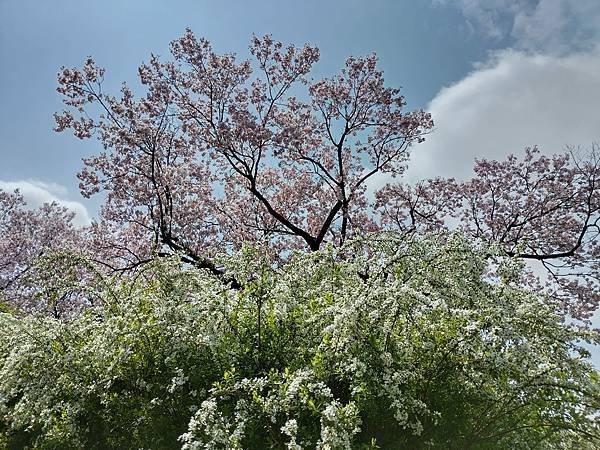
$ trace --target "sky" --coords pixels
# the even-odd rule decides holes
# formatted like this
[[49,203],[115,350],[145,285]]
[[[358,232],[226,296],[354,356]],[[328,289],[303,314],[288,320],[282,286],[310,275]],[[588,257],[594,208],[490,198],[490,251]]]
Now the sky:
[[168,43],[183,34],[185,27],[210,40],[218,51],[236,53],[243,58],[248,56],[248,44],[252,35],[272,34],[275,39],[300,45],[308,42],[321,48],[321,60],[313,72],[314,78],[335,75],[349,55],[378,54],[388,86],[402,87],[409,109],[422,108],[432,113],[436,126],[425,142],[414,147],[407,175],[411,181],[434,176],[469,177],[475,158],[501,158],[536,144],[545,154],[562,153],[567,146],[586,148],[600,139],[600,0],[275,0],[237,1],[73,0],[0,0],[0,189],[11,190],[19,188],[31,206],[54,200],[74,210],[79,225],[89,224],[99,205],[100,199],[84,200],[78,192],[76,173],[81,167],[81,158],[97,152],[100,144],[53,132],[53,112],[63,109],[56,88],[56,75],[61,66],[80,66],[87,56],[93,56],[99,65],[106,68],[105,89],[115,91],[123,80],[135,84],[137,67],[153,53],[168,57]]
[[336,74],[348,55],[378,54],[388,85],[402,88],[409,108],[423,108],[432,113],[436,127],[425,143],[414,146],[407,176],[411,181],[438,175],[469,177],[475,157],[501,158],[534,145],[549,154],[565,151],[566,146],[586,148],[600,139],[600,6],[599,0],[315,0],[199,1],[108,0],[100,1],[55,0],[51,1],[0,0],[0,99],[0,190],[19,188],[32,206],[55,199],[76,212],[79,225],[91,221],[102,199],[85,200],[79,194],[76,173],[81,167],[81,158],[99,151],[99,143],[53,132],[53,112],[63,109],[56,88],[56,75],[61,66],[79,66],[87,56],[93,56],[100,66],[107,68],[106,89],[115,91],[123,80],[135,84],[138,65],[154,53],[168,58],[168,43],[182,34],[187,26],[210,40],[219,51],[236,52],[241,58],[248,56],[248,42],[253,34],[272,34],[276,39],[301,45],[306,42],[320,47],[322,56],[313,73],[316,78]]

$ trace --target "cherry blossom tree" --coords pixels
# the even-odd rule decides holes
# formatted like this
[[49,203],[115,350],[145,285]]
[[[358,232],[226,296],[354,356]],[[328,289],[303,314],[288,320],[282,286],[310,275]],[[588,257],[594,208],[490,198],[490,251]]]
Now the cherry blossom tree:
[[[398,89],[387,87],[374,55],[348,59],[338,76],[314,81],[309,74],[319,58],[318,48],[286,46],[268,36],[252,38],[250,45],[251,60],[240,60],[233,54],[217,54],[208,42],[189,31],[171,44],[172,61],[163,61],[154,55],[138,69],[145,94],[138,98],[125,83],[118,97],[103,92],[104,72],[90,57],[81,69],[61,69],[58,90],[68,108],[56,115],[57,131],[72,130],[77,138],[99,138],[105,151],[86,159],[79,176],[85,197],[103,191],[107,196],[99,229],[103,249],[112,253],[111,265],[116,271],[139,266],[156,254],[179,253],[184,260],[240,286],[215,260],[215,256],[247,244],[264,246],[276,258],[285,258],[292,249],[318,250],[326,243],[340,245],[350,237],[392,228],[407,233],[431,232],[458,227],[474,238],[501,246],[505,256],[536,261],[548,270],[549,278],[543,282],[553,295],[561,297],[568,312],[579,317],[589,317],[600,301],[597,242],[599,197],[597,183],[600,168],[597,148],[583,158],[567,154],[553,157],[543,156],[535,149],[527,150],[524,160],[511,156],[504,162],[477,160],[473,180],[433,179],[414,185],[398,182],[388,183],[371,195],[366,189],[376,173],[398,178],[403,173],[412,144],[419,143],[434,126],[430,115],[422,111],[405,112],[405,100]],[[530,283],[543,283],[531,276]]]
[[233,54],[217,55],[205,39],[196,39],[190,30],[171,45],[174,62],[161,62],[155,55],[139,69],[140,80],[147,88],[147,95],[137,100],[125,84],[118,99],[102,92],[103,71],[89,58],[82,69],[63,69],[59,76],[59,89],[69,109],[56,115],[57,131],[71,129],[78,138],[98,137],[106,151],[85,161],[85,167],[80,174],[82,194],[89,196],[103,189],[108,195],[104,216],[107,221],[140,227],[156,249],[166,248],[181,252],[196,265],[219,273],[211,258],[219,250],[237,248],[248,242],[267,242],[276,254],[295,248],[319,249],[324,242],[342,243],[350,236],[375,228],[365,194],[367,181],[378,172],[402,174],[410,145],[421,140],[433,125],[430,115],[422,111],[404,112],[405,101],[398,89],[386,87],[375,56],[348,59],[339,76],[312,82],[307,76],[320,55],[318,49],[309,45],[298,48],[273,41],[269,36],[253,38],[249,48],[254,61],[238,61]]
[[595,144],[588,153],[573,151],[554,157],[541,155],[537,148],[528,148],[522,161],[512,155],[505,161],[478,160],[474,166],[475,178],[461,182],[451,179],[434,179],[412,186],[397,184],[387,186],[378,193],[377,205],[383,217],[383,224],[394,226],[408,232],[420,232],[442,228],[452,222],[473,238],[500,246],[506,256],[538,262],[548,275],[546,285],[552,295],[561,298],[569,312],[578,317],[589,317],[600,303],[600,252],[598,247],[600,230],[600,152]]
[[71,292],[64,292],[60,298],[56,298],[51,304],[38,304],[35,293],[38,289],[27,282],[27,278],[35,268],[35,260],[45,254],[58,251],[79,248],[83,240],[82,230],[78,230],[73,224],[74,213],[56,203],[46,203],[36,209],[28,209],[22,195],[17,191],[12,193],[0,190],[0,300],[30,311],[50,309],[51,314],[59,316],[64,308],[69,309],[73,307],[70,297]]

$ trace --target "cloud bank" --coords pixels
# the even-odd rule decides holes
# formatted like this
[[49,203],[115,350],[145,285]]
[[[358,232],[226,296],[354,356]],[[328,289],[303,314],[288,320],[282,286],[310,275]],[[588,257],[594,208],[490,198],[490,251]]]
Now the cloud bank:
[[77,226],[81,227],[91,224],[91,219],[89,213],[84,205],[78,202],[67,199],[68,190],[65,187],[55,183],[46,183],[34,180],[6,181],[0,180],[0,190],[11,192],[18,189],[29,207],[34,208],[38,207],[45,203],[56,202],[62,206],[74,212],[75,216],[73,222]]
[[424,143],[414,147],[408,174],[411,180],[436,176],[470,176],[475,157],[502,159],[511,153],[520,154],[526,146],[538,145],[545,154],[560,153],[568,146],[589,147],[591,143],[600,141],[600,115],[597,110],[600,103],[600,51],[572,54],[568,56],[532,55],[522,51],[506,50],[496,54],[488,63],[478,65],[475,71],[454,85],[442,89],[428,105],[427,110],[432,114],[437,127]]

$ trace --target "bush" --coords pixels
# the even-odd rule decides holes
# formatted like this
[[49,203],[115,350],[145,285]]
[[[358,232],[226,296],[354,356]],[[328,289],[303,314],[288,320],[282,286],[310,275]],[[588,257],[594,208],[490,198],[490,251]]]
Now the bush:
[[520,268],[510,261],[503,263],[500,279],[492,279],[486,271],[493,250],[473,247],[459,235],[411,241],[380,235],[335,249],[293,256],[283,267],[273,268],[258,250],[248,249],[222,262],[241,280],[249,280],[240,291],[226,288],[215,277],[172,260],[156,261],[132,278],[108,280],[93,288],[100,291],[104,305],[66,321],[0,312],[0,443],[9,448],[259,449],[450,448],[464,449],[595,448],[599,443],[600,383],[580,342],[598,341],[598,335],[565,322],[552,300],[518,287]]

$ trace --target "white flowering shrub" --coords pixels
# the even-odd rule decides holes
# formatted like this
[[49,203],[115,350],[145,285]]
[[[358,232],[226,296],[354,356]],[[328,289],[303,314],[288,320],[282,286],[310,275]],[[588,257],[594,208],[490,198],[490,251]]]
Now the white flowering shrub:
[[215,277],[170,260],[157,261],[132,278],[97,281],[94,287],[103,304],[65,322],[46,317],[19,316],[9,311],[0,313],[0,445],[7,448],[280,449],[416,449],[420,448],[465,449],[599,448],[600,383],[582,343],[599,341],[598,333],[564,322],[554,301],[519,287],[520,267],[511,261],[502,262],[501,278],[491,278],[486,270],[494,249],[475,248],[459,235],[410,241],[382,234],[335,249],[291,256],[285,266],[274,268],[254,249],[222,260],[237,280],[247,280],[241,289],[228,289]]
[[[290,449],[313,448],[332,449],[353,448],[353,436],[360,431],[359,412],[354,402],[350,401],[343,405],[333,395],[330,388],[309,369],[299,370],[293,373],[286,369],[282,373],[272,370],[268,376],[238,379],[234,370],[225,373],[223,381],[216,383],[211,390],[209,399],[204,401],[190,422],[190,431],[182,436],[184,449],[215,448],[243,449],[249,444],[255,449],[267,445]],[[272,442],[265,442],[265,436]]]

